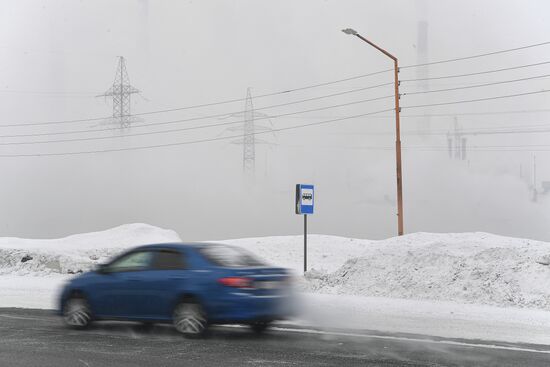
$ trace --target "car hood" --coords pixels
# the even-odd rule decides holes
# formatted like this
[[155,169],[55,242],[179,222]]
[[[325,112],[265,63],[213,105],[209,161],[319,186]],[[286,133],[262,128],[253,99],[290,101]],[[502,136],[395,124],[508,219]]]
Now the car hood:
[[89,271],[78,275],[71,279],[70,279],[69,283],[73,284],[78,283],[85,282],[89,279],[94,278],[98,275],[97,274],[95,271]]

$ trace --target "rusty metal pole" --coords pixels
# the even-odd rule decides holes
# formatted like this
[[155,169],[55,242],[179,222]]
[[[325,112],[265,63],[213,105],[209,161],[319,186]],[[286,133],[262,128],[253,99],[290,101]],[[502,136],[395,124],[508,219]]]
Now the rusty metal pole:
[[395,106],[396,128],[396,170],[397,188],[398,232],[399,237],[404,234],[403,221],[403,207],[402,184],[402,167],[401,150],[400,127],[400,109],[399,102],[400,98],[399,89],[399,79],[398,74],[399,72],[398,59],[394,57],[394,68],[395,90]]
[[395,112],[396,120],[396,171],[397,187],[398,235],[404,235],[403,205],[402,182],[402,167],[401,150],[400,127],[400,111],[399,102],[400,98],[399,89],[399,76],[398,78],[399,71],[398,60],[396,57],[380,47],[362,36],[354,30],[349,28],[341,31],[347,34],[354,35],[363,41],[367,43],[392,59],[394,63]]

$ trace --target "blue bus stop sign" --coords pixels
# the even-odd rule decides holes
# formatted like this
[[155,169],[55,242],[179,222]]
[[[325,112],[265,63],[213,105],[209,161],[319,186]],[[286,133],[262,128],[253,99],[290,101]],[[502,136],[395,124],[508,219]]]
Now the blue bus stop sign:
[[314,214],[314,185],[296,184],[296,214]]

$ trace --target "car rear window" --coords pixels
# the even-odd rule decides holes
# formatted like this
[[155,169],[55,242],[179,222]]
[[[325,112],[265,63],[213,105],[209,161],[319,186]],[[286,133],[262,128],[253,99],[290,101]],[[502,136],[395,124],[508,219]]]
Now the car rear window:
[[246,267],[265,266],[265,263],[250,253],[242,249],[235,247],[220,245],[209,245],[200,249],[200,251],[208,260],[217,265],[225,267]]

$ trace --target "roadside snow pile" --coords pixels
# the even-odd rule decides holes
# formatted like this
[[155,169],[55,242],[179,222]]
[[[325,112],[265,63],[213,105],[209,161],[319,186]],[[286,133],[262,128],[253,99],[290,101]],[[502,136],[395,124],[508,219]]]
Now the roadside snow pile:
[[88,270],[98,263],[104,262],[110,257],[120,252],[126,248],[149,243],[172,242],[180,242],[179,236],[173,231],[163,229],[145,224],[129,224],[110,229],[105,231],[74,235],[60,239],[38,239],[0,238],[0,275],[36,275],[59,274],[73,274]]
[[550,244],[531,240],[503,237],[485,233],[441,234],[417,233],[381,241],[365,241],[362,255],[349,260],[335,271],[331,272],[313,270],[307,273],[304,288],[308,291],[323,293],[447,301],[492,305],[536,308],[550,310]]
[[[240,247],[252,252],[261,258],[274,265],[293,269],[301,273],[303,270],[303,236],[275,236],[273,237],[265,237],[236,239],[221,241],[212,241]],[[312,234],[308,236],[308,265],[314,266],[317,269],[330,272],[335,271],[348,260],[365,254],[369,246],[372,241],[326,235]]]
[[[308,239],[308,263],[310,271],[300,281],[300,286],[305,292],[344,295],[442,301],[502,306],[526,307],[550,310],[550,243],[504,237],[483,233],[441,234],[416,233],[380,241],[363,240],[323,235],[310,235]],[[104,231],[51,240],[28,240],[13,238],[0,238],[0,275],[7,283],[8,275],[33,276],[57,275],[65,276],[87,270],[115,255],[126,248],[148,243],[179,242],[179,237],[175,232],[143,224],[130,224]],[[303,236],[280,236],[226,240],[221,242],[246,248],[274,265],[290,268],[301,274],[303,267]],[[60,281],[54,276],[51,281]]]

